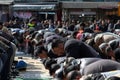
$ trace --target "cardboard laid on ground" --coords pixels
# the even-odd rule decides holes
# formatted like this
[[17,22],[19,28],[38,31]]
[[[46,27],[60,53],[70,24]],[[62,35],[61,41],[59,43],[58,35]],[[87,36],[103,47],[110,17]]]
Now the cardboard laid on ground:
[[[15,60],[19,60],[17,61],[21,60],[25,61],[27,64],[27,69],[24,71],[20,71],[20,73],[18,77],[22,79],[29,79],[34,80],[37,79],[35,80],[39,79],[39,80],[43,78],[51,78],[49,75],[49,74],[48,70],[45,69],[42,63],[42,61],[41,63],[39,59],[32,59],[29,55],[21,54],[20,53],[15,56]],[[20,59],[18,58],[21,57]]]

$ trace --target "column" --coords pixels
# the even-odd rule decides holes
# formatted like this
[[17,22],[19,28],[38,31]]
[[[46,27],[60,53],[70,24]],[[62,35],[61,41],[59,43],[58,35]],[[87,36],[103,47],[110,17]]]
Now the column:
[[120,2],[118,2],[118,16],[120,16]]

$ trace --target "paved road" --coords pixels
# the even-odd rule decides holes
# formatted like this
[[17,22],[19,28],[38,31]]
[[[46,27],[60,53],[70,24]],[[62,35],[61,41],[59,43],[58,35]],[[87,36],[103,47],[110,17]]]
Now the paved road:
[[[27,64],[27,70],[25,71],[21,71],[20,74],[21,79],[22,78],[26,78],[35,79],[46,78],[50,77],[48,72],[49,71],[45,69],[42,63],[42,61],[41,63],[39,59],[33,59],[29,56],[31,55],[25,55],[25,54],[21,52],[17,52],[15,57],[15,61],[16,60],[20,61],[18,60],[24,60]],[[19,57],[22,57],[22,59],[19,59]]]

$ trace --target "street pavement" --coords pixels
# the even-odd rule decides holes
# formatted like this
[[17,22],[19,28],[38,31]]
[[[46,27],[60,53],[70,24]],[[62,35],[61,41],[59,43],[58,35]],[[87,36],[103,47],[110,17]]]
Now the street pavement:
[[15,56],[15,60],[19,61],[22,60],[26,62],[27,64],[27,69],[24,71],[20,71],[19,76],[18,77],[22,78],[25,79],[23,78],[28,79],[36,79],[47,78],[51,78],[49,74],[49,71],[45,69],[41,61],[39,60],[41,59],[33,59],[30,55],[26,55],[22,52],[17,52]]

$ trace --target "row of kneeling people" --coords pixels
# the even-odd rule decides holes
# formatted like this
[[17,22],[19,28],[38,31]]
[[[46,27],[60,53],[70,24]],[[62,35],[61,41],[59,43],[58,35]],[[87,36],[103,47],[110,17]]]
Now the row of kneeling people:
[[72,57],[62,57],[54,59],[48,58],[42,60],[43,64],[48,71],[49,69],[49,73],[53,78],[53,80],[55,79],[56,80],[119,80],[120,78],[120,63],[117,62],[112,60],[107,59],[95,58],[84,58],[76,59]]

